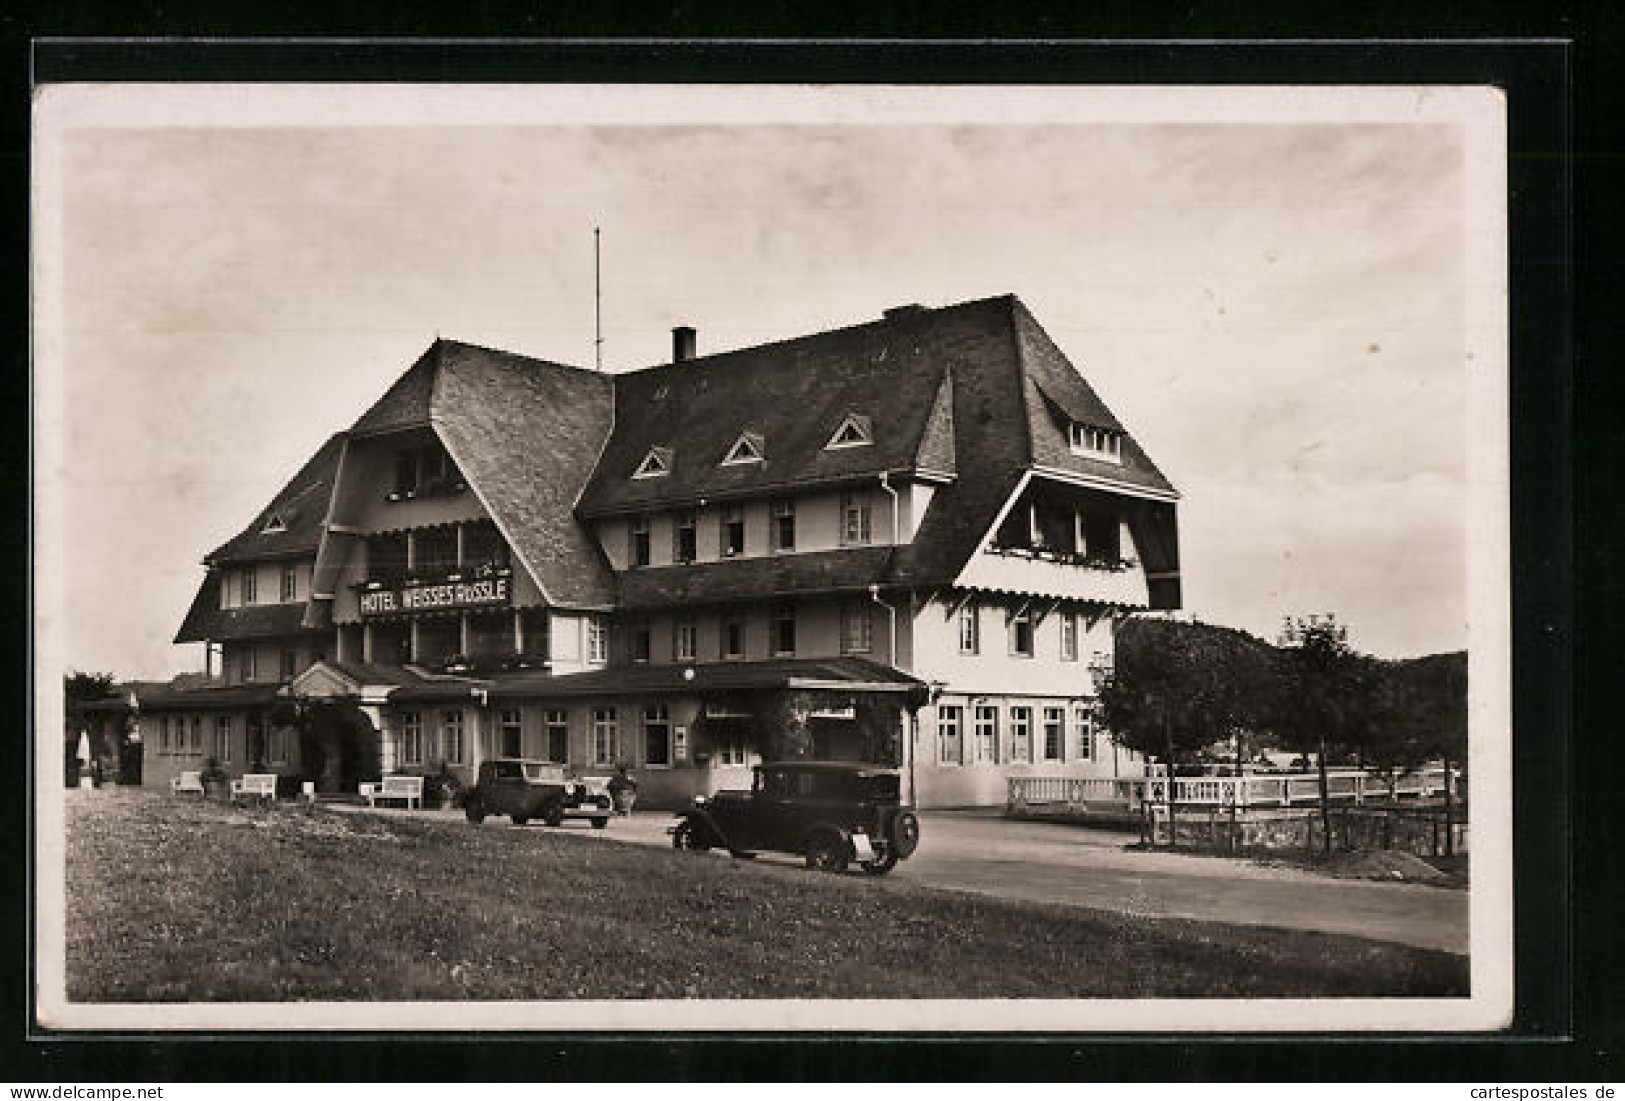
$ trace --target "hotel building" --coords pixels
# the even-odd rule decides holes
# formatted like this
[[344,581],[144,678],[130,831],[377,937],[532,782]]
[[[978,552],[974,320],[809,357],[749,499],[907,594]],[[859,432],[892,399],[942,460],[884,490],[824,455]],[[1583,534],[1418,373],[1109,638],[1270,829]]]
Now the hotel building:
[[206,573],[175,640],[205,646],[208,687],[144,693],[138,703],[147,785],[216,757],[228,772],[277,771],[338,793],[383,773],[452,771],[465,780],[491,755],[549,758],[587,775],[629,765],[648,805],[748,784],[748,766],[769,756],[852,757],[897,765],[921,807],[1002,804],[1010,775],[1138,775],[1144,766],[1095,724],[1094,694],[1112,659],[1114,623],[1132,611],[1180,606],[1175,490],[1018,299],[1006,296],[940,308],[900,307],[867,324],[701,357],[692,328],[674,329],[672,362],[612,375],[439,339],[353,424],[330,438],[237,537],[205,556]]

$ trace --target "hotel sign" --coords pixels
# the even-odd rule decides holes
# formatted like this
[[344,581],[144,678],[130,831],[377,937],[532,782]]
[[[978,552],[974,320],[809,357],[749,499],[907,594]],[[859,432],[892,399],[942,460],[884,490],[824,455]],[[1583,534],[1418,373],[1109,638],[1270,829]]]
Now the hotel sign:
[[494,577],[467,581],[364,591],[360,595],[360,611],[362,617],[438,610],[452,611],[510,604],[511,595],[511,577]]

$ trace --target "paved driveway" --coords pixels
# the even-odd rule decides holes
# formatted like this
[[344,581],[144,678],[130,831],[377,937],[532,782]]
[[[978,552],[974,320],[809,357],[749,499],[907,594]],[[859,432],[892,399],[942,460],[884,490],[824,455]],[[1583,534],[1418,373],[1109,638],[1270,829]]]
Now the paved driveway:
[[[1167,916],[1338,933],[1465,954],[1468,950],[1468,893],[1416,884],[1333,879],[1290,868],[1265,867],[1244,862],[1173,854],[1124,851],[1133,835],[1104,830],[1038,822],[1008,821],[995,814],[975,812],[925,812],[922,816],[922,845],[914,857],[900,864],[892,876],[928,886],[1156,917]],[[669,846],[665,830],[673,818],[663,812],[649,811],[613,820],[607,831],[593,831],[581,823],[567,828],[596,840]],[[764,855],[763,860],[776,862],[793,858]]]

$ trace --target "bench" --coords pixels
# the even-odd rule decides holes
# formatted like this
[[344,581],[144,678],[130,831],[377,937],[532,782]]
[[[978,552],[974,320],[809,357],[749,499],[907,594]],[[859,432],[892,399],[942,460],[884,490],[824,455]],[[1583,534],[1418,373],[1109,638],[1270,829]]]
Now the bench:
[[383,777],[381,784],[360,784],[360,793],[370,807],[375,807],[380,800],[403,800],[409,810],[416,804],[417,809],[422,809],[423,789],[424,778],[420,776],[391,775]]
[[239,797],[251,796],[263,801],[275,801],[278,775],[274,774],[246,774],[239,779],[231,781],[230,796],[234,803]]
[[194,770],[183,771],[169,781],[172,794],[193,793],[200,795],[205,795],[205,789],[201,779],[200,771]]

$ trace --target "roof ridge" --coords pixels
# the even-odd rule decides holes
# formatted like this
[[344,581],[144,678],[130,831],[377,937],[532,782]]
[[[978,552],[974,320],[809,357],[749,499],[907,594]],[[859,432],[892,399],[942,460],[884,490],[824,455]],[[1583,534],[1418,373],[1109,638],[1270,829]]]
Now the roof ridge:
[[452,345],[480,352],[502,356],[536,365],[562,369],[589,375],[607,375],[612,373],[546,359],[510,350],[453,338],[437,337],[436,345]]
[[[907,323],[922,315],[917,314],[902,318],[881,317],[761,343],[748,345],[674,362],[663,362],[613,373],[621,377],[646,375],[659,371],[678,369],[686,371],[711,365],[727,357],[781,348],[800,342],[855,332],[866,328]],[[1018,300],[1014,293],[1008,292],[1002,294],[967,300],[934,307],[924,307],[923,314],[928,316],[993,304],[1002,300]]]

